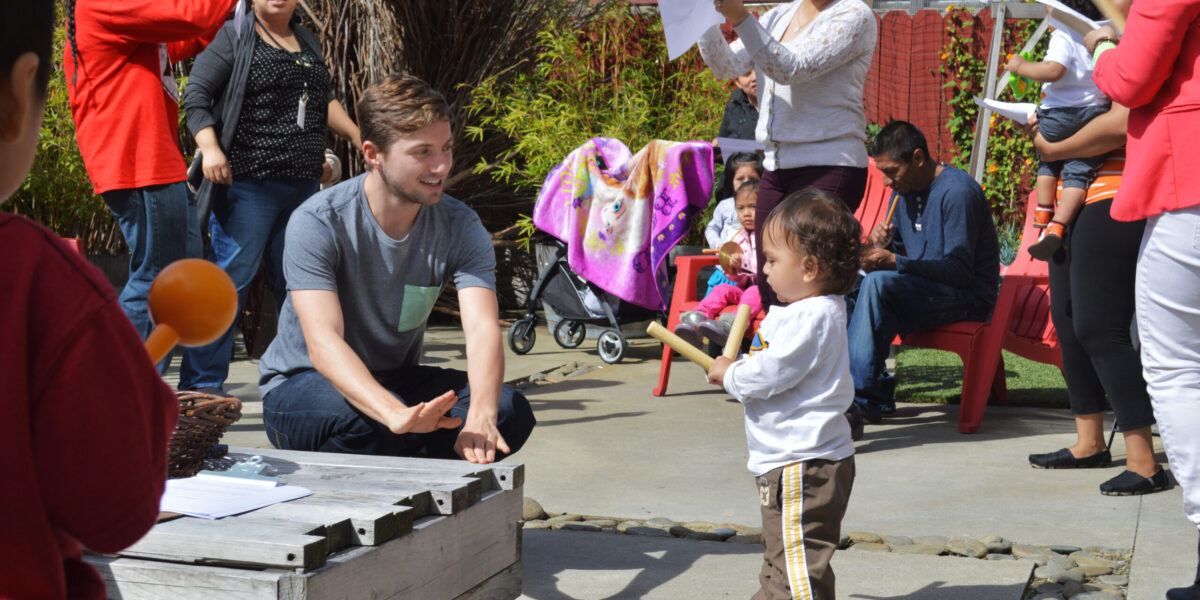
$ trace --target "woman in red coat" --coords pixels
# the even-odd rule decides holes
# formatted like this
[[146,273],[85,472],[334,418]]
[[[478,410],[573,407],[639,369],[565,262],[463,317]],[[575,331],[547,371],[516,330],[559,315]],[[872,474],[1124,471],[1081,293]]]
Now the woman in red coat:
[[[1148,219],[1137,266],[1136,307],[1144,375],[1170,464],[1184,491],[1184,509],[1191,521],[1200,527],[1200,371],[1200,169],[1200,147],[1195,142],[1200,133],[1200,28],[1200,0],[1157,0],[1134,2],[1123,37],[1117,42],[1115,31],[1106,27],[1091,33],[1086,40],[1096,57],[1094,81],[1114,102],[1129,107],[1127,162],[1123,184],[1111,209],[1114,219],[1128,221]],[[1169,600],[1200,599],[1200,571],[1193,586],[1168,590]]]

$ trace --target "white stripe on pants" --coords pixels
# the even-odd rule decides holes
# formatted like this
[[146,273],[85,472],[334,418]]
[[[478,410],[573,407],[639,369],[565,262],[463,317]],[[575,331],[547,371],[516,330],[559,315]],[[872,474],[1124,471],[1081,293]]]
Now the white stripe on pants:
[[1144,374],[1159,429],[1173,473],[1184,489],[1184,511],[1194,524],[1200,527],[1200,205],[1170,212],[1148,219],[1137,266],[1136,309]]

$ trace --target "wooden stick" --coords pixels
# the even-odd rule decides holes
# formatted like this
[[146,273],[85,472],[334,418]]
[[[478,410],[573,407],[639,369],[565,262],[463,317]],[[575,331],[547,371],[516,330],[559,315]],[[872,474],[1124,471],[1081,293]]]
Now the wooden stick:
[[745,304],[740,304],[739,306],[723,351],[723,356],[731,360],[736,360],[740,347],[751,317],[750,306]]
[[884,224],[886,226],[890,226],[892,221],[893,216],[899,201],[899,194],[893,193],[892,203],[886,216]]
[[1119,33],[1123,33],[1126,23],[1126,18],[1116,7],[1111,0],[1092,0],[1093,3],[1106,18],[1110,20],[1112,27]]
[[715,254],[719,253],[720,250],[716,248],[705,248],[703,249],[702,250],[702,254]]
[[658,322],[652,321],[647,329],[648,334],[679,353],[683,356],[699,365],[707,371],[713,363],[714,359],[662,326]]

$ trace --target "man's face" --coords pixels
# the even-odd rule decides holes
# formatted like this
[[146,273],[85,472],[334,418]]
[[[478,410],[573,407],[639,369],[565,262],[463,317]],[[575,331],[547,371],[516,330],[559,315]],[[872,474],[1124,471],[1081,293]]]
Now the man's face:
[[452,134],[449,122],[439,121],[408,135],[397,138],[386,151],[377,150],[372,144],[371,151],[363,150],[373,168],[377,168],[381,178],[392,195],[403,202],[415,203],[425,206],[436,204],[441,198],[446,178],[452,166]]
[[875,157],[876,167],[883,173],[885,185],[902,195],[907,195],[912,192],[921,189],[921,175],[919,167],[923,162],[923,152],[918,149],[914,153],[911,161],[907,162],[894,159],[890,154],[885,154]]

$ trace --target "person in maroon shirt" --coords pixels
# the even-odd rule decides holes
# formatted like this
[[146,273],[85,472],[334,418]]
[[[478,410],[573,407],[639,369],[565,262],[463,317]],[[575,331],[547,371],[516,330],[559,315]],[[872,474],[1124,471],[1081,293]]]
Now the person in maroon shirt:
[[[82,548],[112,554],[136,542],[155,522],[166,476],[167,443],[179,414],[176,399],[159,375],[105,277],[50,231],[24,218],[0,212],[0,402],[0,558],[0,598],[107,598],[104,584],[97,571],[82,560]],[[29,171],[37,146],[49,74],[55,10],[54,0],[15,0],[6,3],[0,25],[0,202],[12,195]]]

